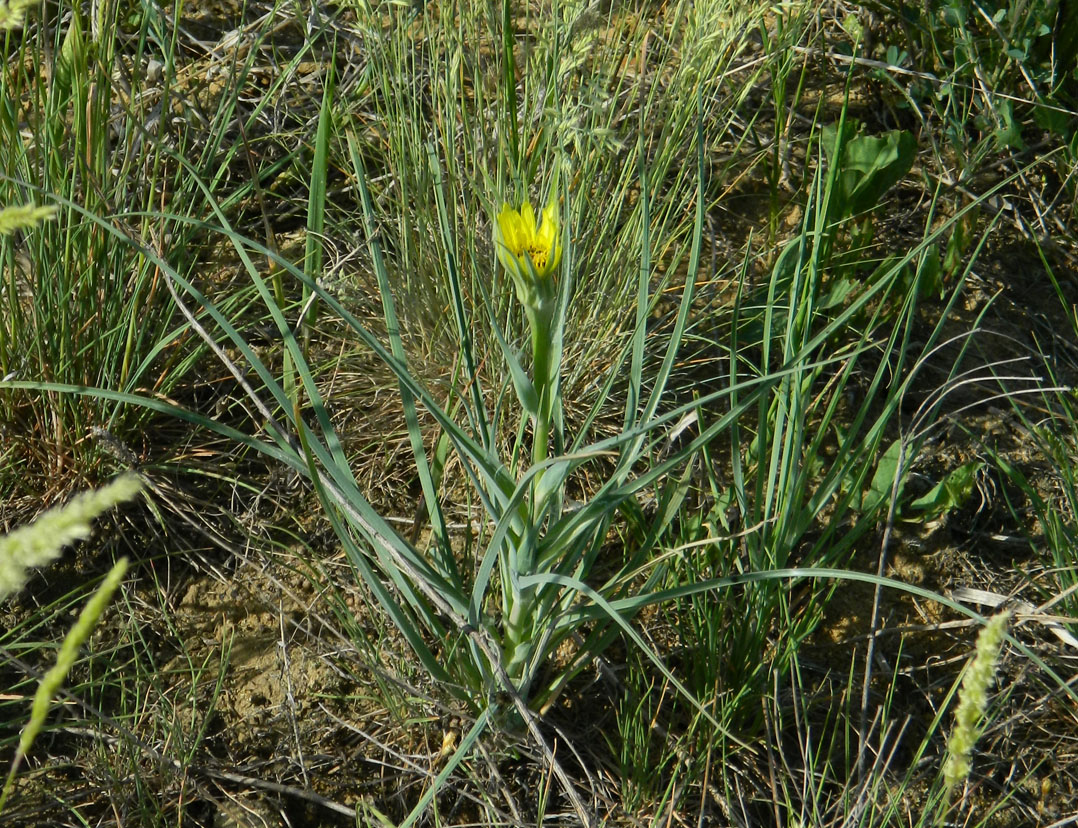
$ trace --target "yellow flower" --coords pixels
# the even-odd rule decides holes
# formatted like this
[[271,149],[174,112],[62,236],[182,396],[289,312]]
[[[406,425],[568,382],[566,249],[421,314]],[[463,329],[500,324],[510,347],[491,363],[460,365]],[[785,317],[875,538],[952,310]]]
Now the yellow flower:
[[541,223],[537,225],[535,214],[530,202],[524,202],[519,211],[513,209],[506,203],[497,217],[495,231],[495,244],[499,258],[505,268],[518,284],[518,293],[523,285],[539,286],[535,283],[544,282],[556,272],[561,256],[561,245],[557,203],[549,204],[542,212]]

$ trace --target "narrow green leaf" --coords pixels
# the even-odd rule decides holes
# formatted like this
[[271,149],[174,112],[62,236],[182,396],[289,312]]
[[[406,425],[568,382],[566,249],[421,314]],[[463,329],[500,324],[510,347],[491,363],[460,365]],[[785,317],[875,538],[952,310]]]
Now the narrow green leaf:
[[[319,115],[309,189],[304,267],[304,271],[312,281],[317,282],[322,276],[324,250],[323,241],[327,188],[330,137],[333,133],[333,104],[335,89],[335,64],[336,44],[335,40],[326,64],[326,78]],[[313,325],[316,315],[316,307],[311,298],[310,289],[305,287],[303,296],[305,312],[300,325]]]

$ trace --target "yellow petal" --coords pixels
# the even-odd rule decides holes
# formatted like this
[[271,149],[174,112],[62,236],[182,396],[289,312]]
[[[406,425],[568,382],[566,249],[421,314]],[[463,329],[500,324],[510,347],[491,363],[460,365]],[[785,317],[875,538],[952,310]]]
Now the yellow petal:
[[539,230],[536,247],[547,251],[545,267],[543,269],[545,273],[554,272],[560,262],[561,249],[559,221],[557,201],[544,207],[542,218],[542,225]]
[[559,211],[557,202],[556,200],[545,207],[543,211],[543,228],[551,230],[553,234],[556,234],[559,226]]
[[500,242],[514,255],[519,255],[526,243],[525,232],[519,213],[511,209],[508,204],[504,204],[501,212],[497,218],[497,228],[500,233]]
[[537,231],[535,214],[530,202],[525,201],[520,208],[520,217],[523,223],[526,236],[526,242],[530,242],[535,236]]
[[557,235],[557,223],[556,210],[548,206],[543,212],[542,217],[542,223],[537,232],[534,239],[537,247],[549,248],[552,241]]

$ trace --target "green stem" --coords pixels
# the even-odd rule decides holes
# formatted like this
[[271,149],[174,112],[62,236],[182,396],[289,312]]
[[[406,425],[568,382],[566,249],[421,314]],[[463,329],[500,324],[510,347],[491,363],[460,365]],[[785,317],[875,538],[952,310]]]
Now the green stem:
[[[538,408],[533,425],[532,466],[545,462],[548,456],[553,404],[557,381],[557,367],[552,365],[551,328],[553,318],[552,303],[538,303],[534,306],[525,308],[531,330],[533,356],[532,379],[539,398]],[[532,623],[537,604],[534,586],[513,594],[513,600],[505,624],[505,649],[507,674],[519,687],[529,655],[525,643],[530,640]],[[537,520],[543,514],[545,503],[537,501],[543,475],[541,471],[534,476],[532,486],[531,521]],[[534,558],[517,556],[518,575],[533,574]]]
[[505,625],[504,649],[506,673],[519,690],[523,675],[523,671],[526,661],[523,643],[530,636],[526,635],[528,617],[532,602],[525,597],[527,592],[517,595],[512,607]]
[[[548,308],[539,307],[527,313],[531,329],[533,354],[533,382],[539,399],[538,410],[534,425],[534,437],[532,455],[533,465],[542,464],[547,458],[555,388],[557,377],[551,365],[551,332],[552,314]],[[536,486],[542,476],[536,475]]]

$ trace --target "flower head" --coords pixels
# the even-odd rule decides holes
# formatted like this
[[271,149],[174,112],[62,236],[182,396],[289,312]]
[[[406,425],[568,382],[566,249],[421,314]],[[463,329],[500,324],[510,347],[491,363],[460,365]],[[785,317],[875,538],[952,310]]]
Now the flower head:
[[37,206],[31,204],[4,207],[0,208],[0,236],[9,235],[18,230],[34,228],[42,221],[53,218],[57,212],[55,206]]
[[562,257],[557,202],[552,203],[543,209],[539,224],[530,202],[524,202],[518,211],[504,203],[495,225],[495,245],[499,259],[514,281],[520,300],[527,304],[534,304],[537,298],[553,293],[553,278]]
[[23,20],[26,10],[36,4],[34,0],[0,0],[0,31],[9,30],[16,28],[22,25]]
[[97,516],[121,502],[132,499],[140,490],[139,479],[132,474],[118,478],[100,490],[82,493],[63,506],[49,510],[38,517],[34,523],[0,536],[0,601],[23,588],[29,577],[28,570],[51,562],[60,556],[63,547],[89,536],[92,522]]
[[987,708],[987,691],[995,675],[1001,647],[1005,637],[1010,612],[1006,611],[991,618],[980,632],[977,641],[975,655],[963,678],[958,695],[958,706],[955,716],[955,726],[948,741],[947,749],[948,754],[943,767],[943,777],[949,788],[961,783],[969,776],[972,751],[980,734],[979,724]]

